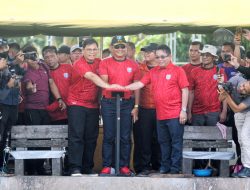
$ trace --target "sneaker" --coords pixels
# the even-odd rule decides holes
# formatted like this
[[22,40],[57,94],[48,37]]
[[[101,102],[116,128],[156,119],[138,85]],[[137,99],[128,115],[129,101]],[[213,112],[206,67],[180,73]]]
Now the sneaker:
[[238,177],[244,178],[249,177],[250,177],[250,168],[245,167],[238,173]]
[[105,167],[101,170],[100,175],[106,175],[111,174],[111,167]]
[[133,172],[126,166],[122,167],[120,169],[120,174],[123,175],[128,176],[132,176],[133,174]]
[[75,169],[77,170],[73,170],[71,173],[71,176],[74,177],[79,177],[83,176],[80,171],[81,170]]
[[232,177],[236,178],[239,177],[238,174],[239,173],[232,173],[231,176]]

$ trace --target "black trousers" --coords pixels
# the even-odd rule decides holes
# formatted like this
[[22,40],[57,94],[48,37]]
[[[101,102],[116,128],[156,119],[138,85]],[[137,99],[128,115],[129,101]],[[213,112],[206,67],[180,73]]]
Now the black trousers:
[[[6,143],[7,135],[11,130],[11,126],[15,125],[17,121],[18,115],[18,105],[9,105],[1,104],[0,107],[2,114],[2,119],[0,122],[0,132],[1,136],[0,145],[0,167],[2,166],[3,160],[3,155],[4,155],[3,151],[5,147]],[[10,141],[9,142],[10,144]]]
[[81,106],[69,106],[67,112],[68,110],[68,122],[69,126],[68,141],[68,151],[69,161],[70,173],[76,169],[80,170],[84,173],[88,173],[94,167],[94,163],[93,159],[97,141],[99,130],[99,109],[88,108]]
[[139,119],[138,123],[135,124],[134,129],[134,168],[136,172],[139,172],[143,170],[150,170],[152,169],[157,170],[160,168],[161,154],[160,146],[157,139],[157,129],[156,110],[154,109],[147,109],[139,107]]

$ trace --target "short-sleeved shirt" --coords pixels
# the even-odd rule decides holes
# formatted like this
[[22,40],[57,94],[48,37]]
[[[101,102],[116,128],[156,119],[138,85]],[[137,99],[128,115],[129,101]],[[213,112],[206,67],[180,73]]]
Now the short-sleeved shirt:
[[[139,105],[144,108],[149,109],[155,109],[155,105],[153,92],[151,83],[146,85],[141,89],[140,90],[140,101]],[[150,71],[146,63],[142,63],[138,65],[140,66],[139,67],[140,73],[142,77]]]
[[[204,114],[212,112],[219,112],[221,107],[221,104],[219,100],[219,96],[217,91],[218,87],[217,76],[217,69],[215,66],[211,69],[205,69],[201,67],[196,68],[191,71],[190,89],[195,91],[194,92],[194,99],[192,107],[192,113],[195,114]],[[220,69],[220,74],[224,75],[225,82],[227,79],[225,73],[223,69]]]
[[[124,86],[128,85],[140,79],[140,75],[138,65],[136,62],[130,59],[126,59],[123,61],[118,61],[116,60],[112,57],[105,59],[101,61],[99,69],[100,75],[107,75],[108,77],[108,83],[111,84],[118,84]],[[102,94],[105,98],[112,98],[111,91],[103,89]],[[125,91],[124,96],[124,98],[129,98],[133,95],[133,91]]]
[[160,120],[164,120],[169,119],[178,118],[180,114],[182,102],[182,89],[188,87],[189,85],[185,72],[181,67],[176,66],[171,63],[170,63],[163,69],[158,66],[153,69],[150,70],[141,80],[141,82],[145,85],[151,83],[156,107],[157,119]]
[[[55,83],[57,87],[64,102],[67,102],[67,99],[69,91],[70,81],[72,73],[72,66],[69,64],[60,64],[59,67],[54,70],[50,70],[50,72],[51,76]],[[52,120],[58,120],[65,119],[67,118],[67,114],[66,110],[57,110],[50,114]]]
[[74,105],[81,106],[89,108],[97,108],[99,107],[98,100],[98,94],[99,88],[90,80],[85,78],[84,75],[88,72],[92,72],[98,75],[98,71],[100,60],[101,59],[95,59],[93,63],[90,64],[82,57],[74,63],[72,73],[72,77],[70,83],[68,98],[68,102],[67,100],[68,105]]
[[24,76],[23,80],[24,84],[25,84],[30,81],[31,82],[34,84],[36,84],[36,93],[30,93],[27,91],[25,91],[25,106],[24,104],[25,109],[45,109],[47,105],[48,107],[49,101],[49,79],[51,78],[49,70],[45,64],[40,61],[39,62],[39,67],[38,69],[34,69],[29,67],[28,68]]
[[188,63],[182,66],[182,67],[184,70],[186,74],[187,78],[190,84],[190,79],[191,71],[195,68],[199,67],[200,65],[201,64],[197,65],[194,65],[190,63]]

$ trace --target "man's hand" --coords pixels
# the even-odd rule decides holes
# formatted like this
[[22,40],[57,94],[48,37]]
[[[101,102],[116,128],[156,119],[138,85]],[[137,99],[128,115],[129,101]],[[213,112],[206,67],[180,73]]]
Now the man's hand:
[[180,124],[185,124],[187,120],[187,112],[181,111],[180,113],[179,120]]
[[26,89],[31,93],[36,93],[37,89],[36,88],[36,84],[35,83],[33,84],[31,81],[27,82],[26,87]]
[[59,105],[59,107],[61,110],[65,110],[66,109],[66,105],[64,101],[60,98],[58,101]]
[[15,79],[14,78],[10,78],[10,79],[7,84],[8,88],[13,88],[15,85]]
[[218,122],[223,123],[226,121],[227,113],[226,111],[222,111],[220,114],[219,119],[220,117],[220,121]]
[[228,62],[237,69],[240,65],[238,62],[237,57],[236,57],[231,54],[231,61]]
[[243,35],[249,42],[250,40],[250,30],[246,29],[243,29]]
[[219,95],[219,99],[220,101],[224,101],[229,95],[223,88],[219,88],[218,91]]
[[136,108],[134,107],[131,112],[131,114],[133,118],[133,123],[135,123],[138,119],[138,108]]
[[118,84],[112,84],[108,86],[110,87],[108,88],[114,89],[125,90],[125,87],[122,86]]

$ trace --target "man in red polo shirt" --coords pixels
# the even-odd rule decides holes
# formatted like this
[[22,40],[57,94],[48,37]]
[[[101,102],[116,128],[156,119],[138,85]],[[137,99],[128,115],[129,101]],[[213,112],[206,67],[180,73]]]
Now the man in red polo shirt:
[[100,59],[96,58],[98,51],[98,44],[94,39],[90,38],[91,39],[86,39],[83,43],[83,57],[76,61],[73,66],[72,76],[70,84],[68,97],[67,101],[68,107],[69,139],[68,138],[69,160],[69,164],[71,176],[81,176],[81,173],[90,174],[92,173],[92,169],[94,165],[93,158],[96,146],[99,128],[99,112],[98,93],[99,89],[97,86],[105,88],[119,87],[116,85],[110,85],[102,80],[98,75],[98,71]]
[[[72,72],[72,66],[69,64],[59,64],[58,59],[56,46],[45,46],[42,51],[42,54],[44,58],[45,63],[47,64],[50,70],[50,74],[56,85],[61,95],[62,100],[66,103],[68,95],[69,90],[69,86]],[[47,110],[50,116],[52,123],[53,124],[57,125],[62,124],[68,124],[67,116],[67,112],[65,108],[65,110],[61,110],[58,105],[59,105],[57,101],[55,99],[48,107],[47,105]]]
[[[138,66],[134,61],[126,58],[127,54],[127,46],[125,38],[122,36],[114,36],[112,40],[110,48],[111,49],[112,57],[104,59],[100,64],[99,71],[100,69],[100,75],[102,79],[110,84],[117,84],[125,86],[137,80],[140,78]],[[135,91],[135,100],[134,100],[132,91],[125,91],[124,96],[121,100],[121,114],[120,125],[121,129],[120,136],[121,137],[120,141],[120,174],[129,176],[132,174],[129,168],[131,146],[132,114],[134,122],[137,120],[139,97],[139,93]],[[103,168],[101,173],[106,175],[111,174],[112,158],[114,154],[113,150],[113,146],[115,141],[116,131],[116,99],[112,96],[111,91],[103,90],[102,94],[103,96],[101,103],[101,108],[104,125],[103,150]]]
[[202,125],[211,126],[215,126],[218,121],[223,122],[225,121],[227,112],[227,106],[225,102],[223,102],[222,112],[221,109],[221,104],[218,98],[219,96],[217,91],[218,81],[218,76],[223,76],[226,81],[226,76],[223,68],[220,68],[214,65],[214,63],[217,57],[216,52],[217,50],[215,46],[210,45],[206,44],[201,52],[202,58],[202,63],[201,67],[197,67],[191,71],[190,84],[190,89],[189,96],[190,96],[188,105],[188,117],[189,121],[195,126],[204,126]]
[[183,69],[174,65],[171,60],[171,51],[169,47],[165,45],[159,45],[156,51],[156,58],[158,61],[159,66],[157,66],[149,71],[141,80],[125,87],[126,89],[135,90],[141,88],[150,83],[151,83],[156,108],[158,141],[160,145],[161,149],[161,162],[160,173],[164,174],[167,173],[176,174],[180,172],[181,170],[183,142],[184,124],[186,122],[187,116],[186,110],[187,106],[188,96],[188,86],[189,84],[185,73]]

